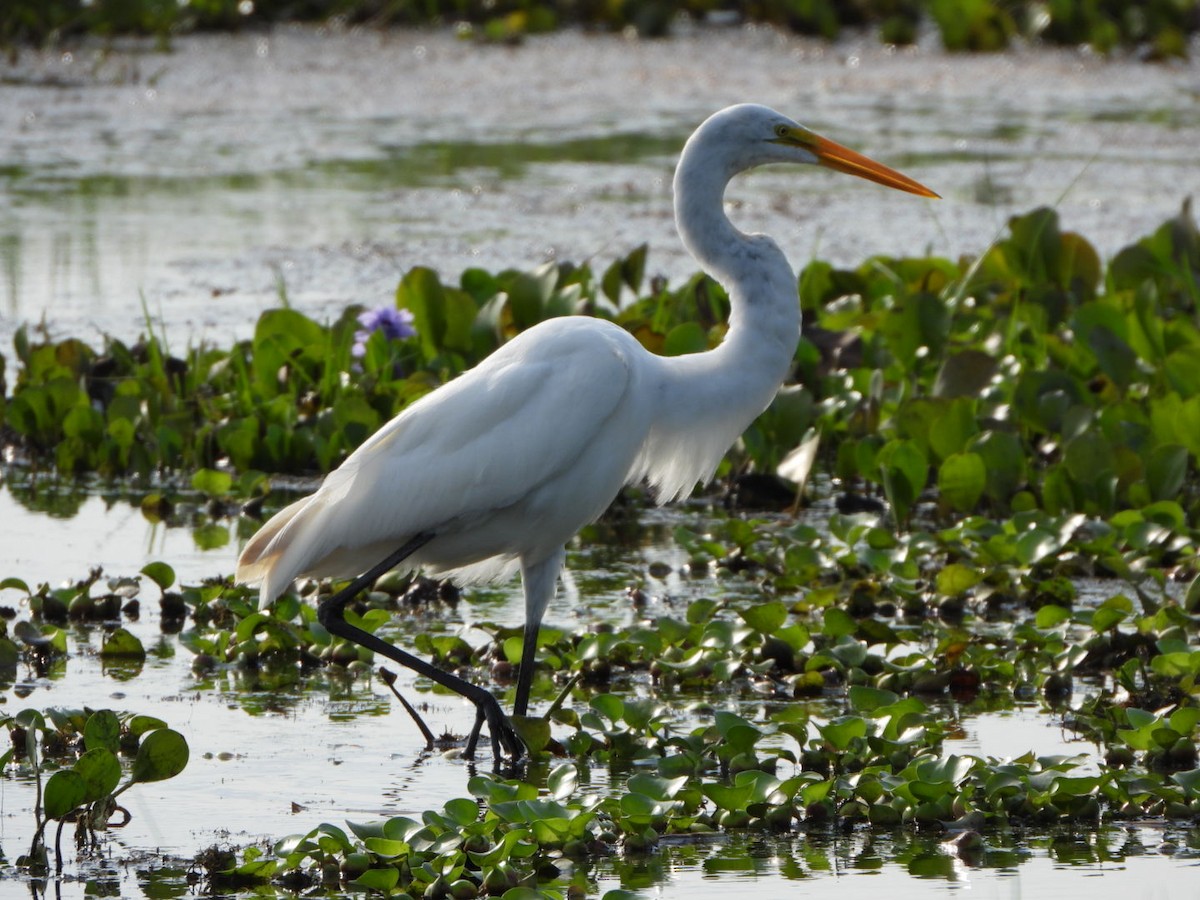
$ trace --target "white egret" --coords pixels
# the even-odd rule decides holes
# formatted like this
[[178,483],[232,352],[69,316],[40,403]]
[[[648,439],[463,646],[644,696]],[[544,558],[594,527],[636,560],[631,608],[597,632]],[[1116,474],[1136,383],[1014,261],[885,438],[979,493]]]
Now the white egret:
[[789,371],[799,338],[800,320],[796,276],[779,246],[767,236],[739,232],[724,214],[723,195],[732,176],[765,163],[817,164],[926,197],[938,196],[909,177],[834,143],[763,105],[736,105],[711,115],[686,142],[674,178],[675,218],[684,245],[708,273],[728,288],[732,310],[723,343],[708,352],[670,358],[649,354],[630,333],[609,322],[587,316],[550,319],[520,334],[475,367],[406,408],[347,458],[312,495],[281,510],[247,543],[236,570],[239,581],[261,583],[261,603],[269,603],[297,577],[360,577],[318,607],[324,627],[447,686],[474,704],[478,714],[464,753],[472,757],[483,722],[487,721],[495,757],[519,758],[525,749],[494,695],[345,622],[344,607],[370,581],[397,565],[469,582],[499,578],[521,570],[525,602],[525,633],[513,711],[526,714],[538,631],[563,566],[566,544],[581,526],[599,517],[624,485],[648,481],[659,503],[683,496],[711,477],[727,449],[771,401]]

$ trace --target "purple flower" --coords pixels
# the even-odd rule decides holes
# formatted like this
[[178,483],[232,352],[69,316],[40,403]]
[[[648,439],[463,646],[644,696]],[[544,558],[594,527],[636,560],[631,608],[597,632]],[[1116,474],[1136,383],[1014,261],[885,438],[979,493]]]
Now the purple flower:
[[414,336],[416,331],[412,324],[414,320],[413,314],[407,309],[397,309],[389,307],[381,307],[364,311],[358,315],[357,320],[363,327],[355,333],[355,343],[352,349],[352,355],[356,358],[362,358],[366,352],[366,343],[374,332],[380,331],[389,339],[401,339]]

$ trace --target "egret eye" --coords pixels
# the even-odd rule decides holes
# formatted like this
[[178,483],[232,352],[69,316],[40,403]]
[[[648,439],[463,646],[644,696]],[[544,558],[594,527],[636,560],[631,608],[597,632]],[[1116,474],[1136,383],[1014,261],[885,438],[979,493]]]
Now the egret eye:
[[787,126],[783,124],[779,124],[774,129],[776,136],[780,138],[784,138],[788,136],[789,130]]

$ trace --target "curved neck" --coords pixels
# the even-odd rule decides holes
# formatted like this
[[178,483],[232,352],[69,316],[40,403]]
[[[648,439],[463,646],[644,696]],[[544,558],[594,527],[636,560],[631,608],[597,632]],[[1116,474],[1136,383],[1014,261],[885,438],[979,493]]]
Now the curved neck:
[[746,376],[758,374],[762,389],[773,395],[788,372],[800,333],[800,313],[795,274],[781,249],[766,235],[746,235],[733,225],[724,212],[724,192],[735,172],[698,153],[689,153],[686,147],[674,177],[676,223],[683,243],[708,274],[723,284],[730,294],[731,312],[725,341],[711,353],[722,365],[747,367]]
[[722,283],[730,293],[731,311],[727,333],[719,346],[707,352],[660,359],[654,422],[634,474],[647,476],[663,501],[689,493],[697,481],[708,481],[728,448],[770,403],[789,372],[800,334],[800,315],[795,274],[780,248],[767,236],[744,234],[730,223],[723,209],[724,190],[737,169],[731,164],[723,165],[704,152],[689,153],[690,142],[681,159],[674,179],[676,222],[684,244],[707,273]]

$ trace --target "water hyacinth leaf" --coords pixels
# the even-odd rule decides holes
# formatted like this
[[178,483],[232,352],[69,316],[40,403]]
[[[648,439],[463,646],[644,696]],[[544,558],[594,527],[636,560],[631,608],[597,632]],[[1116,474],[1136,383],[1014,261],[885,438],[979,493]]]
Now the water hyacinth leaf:
[[1193,770],[1182,771],[1174,773],[1170,776],[1172,781],[1181,786],[1184,790],[1188,797],[1194,799],[1200,796],[1200,769],[1191,769]]
[[216,550],[228,545],[230,541],[230,531],[226,526],[211,522],[193,529],[193,539],[199,549],[204,550]]
[[150,733],[142,740],[131,769],[131,781],[135,783],[144,783],[168,779],[180,773],[186,767],[189,757],[189,750],[186,741],[182,735],[172,729],[159,729]]
[[84,803],[95,802],[112,793],[120,781],[121,769],[119,758],[110,750],[103,747],[86,751],[71,767],[83,778],[86,787]]
[[646,267],[646,261],[649,249],[648,244],[644,243],[635,248],[620,261],[622,279],[636,295],[641,290]]
[[410,845],[405,841],[393,840],[381,837],[370,837],[363,840],[363,845],[368,851],[382,858],[389,859],[407,855],[411,849]]
[[1167,678],[1195,677],[1200,676],[1200,651],[1192,652],[1177,651],[1161,653],[1153,657],[1150,661],[1151,670],[1157,675]]
[[984,574],[977,569],[958,563],[951,563],[940,570],[936,577],[937,592],[941,595],[952,597],[960,596],[973,588],[981,582]]
[[936,459],[944,459],[965,449],[969,440],[979,432],[976,412],[971,401],[965,398],[951,401],[913,400],[906,404],[904,409],[908,410],[924,408],[924,416],[928,421],[917,423],[900,422],[907,433],[931,451]]
[[[1186,447],[1178,444],[1166,444],[1154,448],[1146,462],[1146,481],[1153,498],[1157,500],[1173,500],[1180,495],[1186,479],[1188,468],[1188,452]],[[1195,369],[1200,373],[1200,363]]]
[[476,821],[479,817],[480,810],[477,802],[468,798],[455,798],[446,802],[443,809],[446,817],[459,826],[464,827]]
[[847,690],[851,708],[859,711],[868,713],[893,704],[899,700],[899,696],[892,691],[861,685],[853,685]]
[[1094,611],[1091,624],[1094,631],[1101,632],[1113,629],[1128,617],[1132,611],[1132,603],[1127,597],[1115,597],[1109,599]]
[[120,720],[112,710],[99,710],[90,715],[84,727],[84,744],[88,752],[95,750],[106,750],[112,753],[117,753],[120,747],[121,727]]
[[139,571],[156,584],[161,590],[165,591],[174,585],[176,578],[173,568],[165,562],[155,561],[149,563]]
[[622,268],[620,260],[615,260],[604,272],[600,281],[602,291],[609,301],[615,306],[619,305],[622,287]]
[[622,721],[624,714],[624,702],[619,696],[612,694],[601,694],[593,697],[589,700],[589,706],[614,724]]
[[753,790],[752,785],[745,784],[734,786],[717,783],[705,783],[701,787],[704,796],[708,799],[719,809],[738,810],[743,810],[750,801]]
[[953,509],[959,512],[969,512],[975,509],[987,486],[987,469],[983,459],[979,454],[970,452],[952,454],[945,458],[938,470],[938,487],[941,498]]
[[[249,859],[235,868],[232,873],[240,880],[248,882],[267,883],[273,877],[278,868],[278,861],[268,858]],[[247,858],[250,854],[250,850],[258,848],[250,848],[247,852]]]
[[1094,355],[1102,371],[1117,385],[1123,390],[1128,388],[1137,372],[1138,361],[1135,353],[1128,344],[1104,325],[1095,325],[1086,332],[1088,346]]
[[211,497],[224,497],[229,495],[233,485],[233,477],[229,472],[202,468],[194,473],[191,480],[192,487],[199,492]]
[[545,900],[546,896],[545,892],[526,886],[517,886],[506,891],[501,896],[501,900]]
[[1040,629],[1047,630],[1054,629],[1065,622],[1069,622],[1071,617],[1070,610],[1054,604],[1048,604],[1038,609],[1035,615],[1035,624]]
[[832,607],[824,610],[823,617],[822,631],[826,636],[835,638],[852,635],[857,631],[858,625],[854,618],[844,610],[836,607]]
[[100,651],[100,657],[107,658],[145,659],[146,653],[140,639],[124,628],[117,628],[105,640]]
[[755,605],[739,611],[741,618],[754,630],[765,635],[773,635],[778,631],[787,619],[788,611],[786,605],[781,601],[777,600]]
[[49,819],[61,819],[86,801],[88,790],[84,777],[72,769],[56,771],[47,781],[45,785],[43,802],[45,814]]
[[[308,317],[289,307],[266,310],[257,320],[253,342],[252,368],[257,385],[272,397],[285,389],[294,390],[296,383],[312,382],[313,372],[310,367],[313,361],[325,358],[328,341],[325,329]],[[280,379],[285,372],[288,377]]]
[[44,625],[40,628],[32,623],[25,620],[20,620],[13,627],[13,633],[22,643],[39,650],[47,650],[62,654],[66,652],[66,635],[62,630],[50,625]]
[[1200,707],[1182,707],[1168,717],[1168,722],[1171,728],[1184,735],[1191,735],[1200,724]]
[[866,737],[868,726],[866,720],[857,716],[842,716],[824,725],[817,725],[817,729],[830,747],[835,750],[840,751],[846,750],[854,740]]
[[922,762],[916,766],[916,774],[923,781],[929,783],[944,782],[954,785],[961,783],[980,762],[970,757],[950,755],[938,760]]
[[234,633],[235,640],[240,643],[247,641],[253,638],[261,625],[270,618],[264,612],[255,612],[241,619],[238,623]]
[[686,322],[675,326],[667,334],[663,344],[662,353],[666,356],[678,356],[703,352],[708,349],[708,339],[702,327],[697,322]]
[[910,440],[888,442],[881,450],[878,459],[885,493],[898,521],[906,521],[913,505],[925,487],[929,471],[928,461],[917,442]]
[[1062,539],[1056,534],[1040,528],[1033,528],[1021,535],[1018,539],[1016,545],[1018,560],[1024,565],[1032,565],[1041,562],[1060,551],[1063,545]]
[[935,379],[932,391],[932,396],[945,398],[974,397],[990,384],[996,373],[998,366],[997,361],[989,354],[980,350],[970,348],[946,356],[941,365]]
[[627,783],[628,789],[663,802],[674,800],[679,792],[689,782],[687,777],[666,778],[645,773],[638,773],[630,778]]
[[364,872],[350,883],[367,890],[380,892],[386,895],[399,883],[400,870],[392,866],[382,868],[371,868]]
[[0,581],[0,590],[13,589],[18,590],[27,595],[31,593],[27,583],[19,578],[13,577],[7,577]]
[[540,753],[549,745],[551,737],[550,721],[543,717],[523,716],[512,716],[511,721],[514,728],[524,743],[532,753]]
[[984,431],[970,442],[968,449],[983,459],[987,473],[987,494],[995,500],[1006,504],[1026,477],[1024,449],[1016,436],[1006,431]]
[[555,767],[547,777],[546,788],[553,798],[557,800],[565,800],[573,794],[578,784],[578,767],[572,763],[566,763]]
[[140,714],[132,717],[127,724],[127,729],[130,734],[138,737],[150,731],[167,727],[167,723],[163,720],[155,717]]

